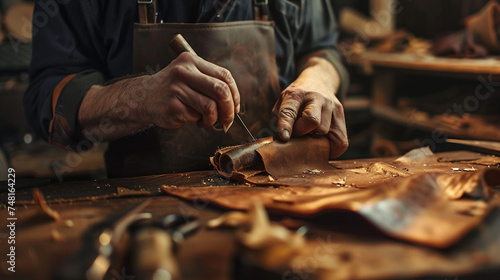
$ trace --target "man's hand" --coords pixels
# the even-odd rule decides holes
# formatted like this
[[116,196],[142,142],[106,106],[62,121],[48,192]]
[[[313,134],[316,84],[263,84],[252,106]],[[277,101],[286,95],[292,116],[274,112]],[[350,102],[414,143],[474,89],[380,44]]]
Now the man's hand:
[[218,120],[224,125],[228,126],[232,124],[235,112],[239,113],[240,101],[240,96],[234,79],[228,70],[206,61],[195,55],[184,52],[169,65],[157,73],[151,76],[153,86],[151,90],[151,95],[146,102],[146,116],[153,124],[166,129],[182,127],[186,122],[197,122],[199,127],[210,127]]
[[[94,85],[88,91],[81,104],[78,114],[78,119],[82,129],[89,131],[99,130],[104,141],[117,139],[143,129],[153,124],[165,129],[181,128],[186,122],[197,122],[197,126],[204,127],[212,126],[218,119],[224,126],[231,126],[235,113],[239,113],[240,105],[240,96],[235,82],[230,72],[226,69],[204,60],[197,56],[186,52],[181,54],[165,68],[154,74],[125,79],[106,86]],[[103,122],[112,124],[103,129]]]
[[274,108],[273,113],[278,116],[278,134],[283,141],[287,141],[292,137],[298,137],[309,133],[321,135],[328,134],[330,141],[330,157],[335,158],[344,153],[348,146],[348,141],[343,106],[339,101],[335,94],[338,88],[340,79],[336,70],[329,62],[322,58],[313,56],[306,59],[303,63],[303,70],[297,79],[284,90]]

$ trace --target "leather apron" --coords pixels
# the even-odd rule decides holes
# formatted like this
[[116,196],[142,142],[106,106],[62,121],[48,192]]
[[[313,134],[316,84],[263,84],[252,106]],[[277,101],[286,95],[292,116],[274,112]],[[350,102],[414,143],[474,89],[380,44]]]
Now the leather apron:
[[[140,22],[134,25],[133,60],[134,73],[150,73],[160,70],[176,58],[176,54],[167,45],[176,34],[182,34],[200,57],[225,68],[231,72],[237,84],[241,99],[240,115],[254,136],[259,137],[272,136],[272,109],[280,90],[275,54],[274,23],[266,20],[266,15],[261,13],[261,7],[255,7],[256,20],[249,21],[186,24],[182,23],[156,23],[156,11],[153,0],[151,5],[138,4]],[[163,129],[154,127],[140,133],[119,139],[110,143],[105,156],[109,177],[124,177],[211,169],[209,159],[220,148],[249,142],[249,135],[235,122],[226,135],[220,127],[198,128],[195,123],[187,123],[179,129]]]

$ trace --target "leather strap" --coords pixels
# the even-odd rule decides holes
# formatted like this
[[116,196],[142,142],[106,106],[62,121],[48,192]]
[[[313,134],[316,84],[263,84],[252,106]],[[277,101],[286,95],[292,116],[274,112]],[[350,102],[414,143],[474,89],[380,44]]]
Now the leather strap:
[[268,21],[269,19],[269,13],[268,4],[268,0],[253,0],[254,2],[254,16],[255,20],[260,21]]
[[138,0],[139,23],[143,24],[152,23],[156,23],[156,1],[154,0]]

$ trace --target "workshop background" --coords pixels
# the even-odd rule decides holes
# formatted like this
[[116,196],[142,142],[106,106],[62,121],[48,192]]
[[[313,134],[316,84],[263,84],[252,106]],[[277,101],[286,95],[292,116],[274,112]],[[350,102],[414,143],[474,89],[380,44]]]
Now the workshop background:
[[[428,145],[435,152],[455,149],[458,144],[447,143],[446,139],[488,140],[500,141],[499,109],[498,79],[500,72],[497,49],[481,41],[469,42],[478,48],[457,44],[470,27],[470,16],[478,13],[491,1],[485,0],[447,0],[391,1],[331,0],[340,26],[339,48],[350,73],[351,83],[344,104],[351,147],[340,159],[363,158],[400,155],[415,147]],[[103,157],[107,144],[100,144],[89,152],[77,154],[48,144],[36,136],[26,122],[22,104],[22,95],[28,84],[28,71],[31,54],[31,27],[33,1],[0,0],[0,181],[6,178],[7,165],[15,168],[18,177],[59,180],[73,180],[105,178],[106,174]],[[437,46],[444,40],[447,46]],[[474,149],[462,145],[461,149]],[[476,92],[481,85],[483,92]]]

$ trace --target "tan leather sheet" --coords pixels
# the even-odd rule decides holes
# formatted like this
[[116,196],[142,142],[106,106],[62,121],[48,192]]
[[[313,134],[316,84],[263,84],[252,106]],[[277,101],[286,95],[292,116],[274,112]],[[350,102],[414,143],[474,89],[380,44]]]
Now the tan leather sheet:
[[[189,187],[183,188],[163,186],[162,190],[170,194],[191,200],[205,199],[216,205],[231,209],[248,210],[254,200],[260,200],[271,213],[296,216],[308,216],[327,211],[346,210],[358,213],[388,235],[420,244],[442,248],[452,245],[480,223],[492,209],[500,205],[500,195],[493,190],[500,185],[500,171],[497,167],[475,172],[464,172],[464,170],[476,170],[465,164],[456,164],[458,171],[452,168],[447,172],[442,172],[443,163],[427,149],[417,149],[394,161],[373,163],[365,167],[339,169],[329,165],[327,160],[328,150],[322,149],[329,144],[321,138],[306,137],[286,144],[265,140],[254,144],[255,152],[252,160],[262,160],[252,165],[239,161],[238,157],[231,157],[233,171],[224,174],[252,184],[267,185],[267,187],[235,186],[205,187]],[[238,147],[225,149],[235,155],[250,154],[251,144],[243,146],[244,152],[238,151]],[[256,175],[254,166],[259,166],[263,171]],[[212,162],[220,161],[222,155],[215,156]]]

